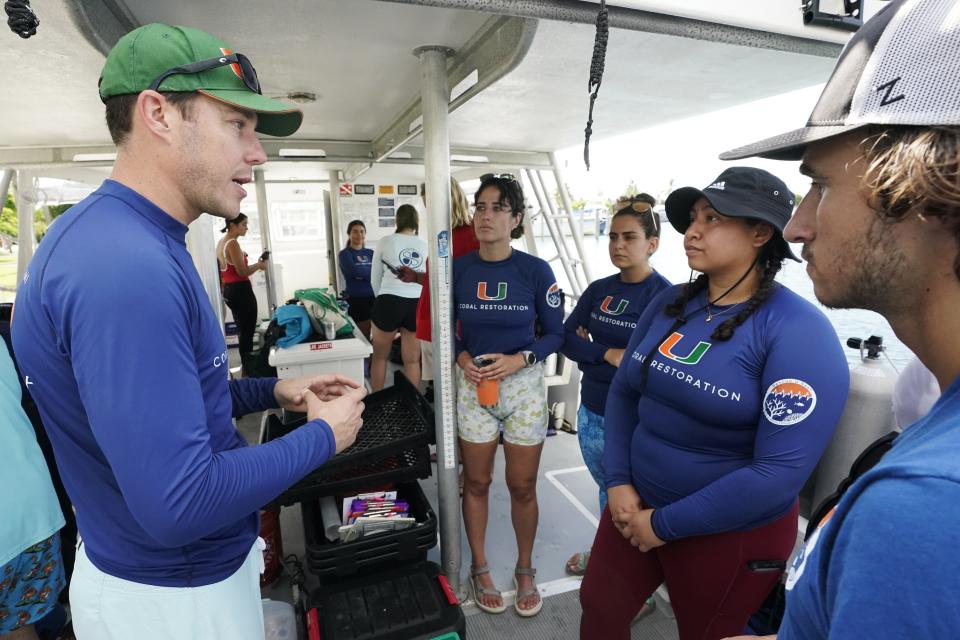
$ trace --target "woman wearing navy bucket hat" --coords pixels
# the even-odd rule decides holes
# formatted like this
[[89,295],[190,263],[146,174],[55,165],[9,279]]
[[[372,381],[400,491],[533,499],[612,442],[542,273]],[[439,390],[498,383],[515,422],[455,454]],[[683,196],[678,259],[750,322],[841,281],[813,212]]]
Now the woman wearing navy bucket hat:
[[755,168],[731,167],[704,189],[686,187],[673,192],[665,202],[668,220],[683,236],[689,267],[701,275],[656,296],[641,316],[612,383],[606,403],[604,464],[608,497],[580,593],[582,607],[581,638],[628,639],[631,620],[659,584],[666,583],[682,640],[721,638],[739,633],[779,578],[796,541],[799,491],[825,448],[844,407],[848,384],[847,366],[837,336],[825,316],[810,303],[774,280],[786,257],[797,260],[781,235],[795,205],[791,190],[772,174]]

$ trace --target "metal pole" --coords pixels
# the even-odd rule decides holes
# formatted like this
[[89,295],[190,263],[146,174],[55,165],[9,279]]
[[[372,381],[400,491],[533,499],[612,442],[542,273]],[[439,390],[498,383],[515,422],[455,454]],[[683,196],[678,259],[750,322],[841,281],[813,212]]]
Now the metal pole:
[[566,249],[562,234],[558,232],[555,221],[551,219],[552,211],[548,207],[544,197],[537,185],[533,177],[531,170],[526,170],[527,178],[533,189],[534,194],[539,204],[543,218],[551,237],[558,252],[558,256],[566,274],[569,283],[575,294],[579,295],[580,292],[576,290],[579,286],[572,269]]
[[11,182],[14,176],[14,171],[10,169],[3,169],[0,175],[0,209],[3,205],[9,192]]
[[264,250],[271,251],[271,255],[268,259],[268,268],[265,272],[268,304],[268,311],[271,315],[278,306],[277,295],[273,270],[274,265],[271,246],[271,232],[269,216],[269,210],[263,169],[255,169],[254,174],[261,241]]
[[216,256],[216,242],[211,216],[202,215],[189,225],[186,240],[187,248],[192,257],[205,291],[209,299],[221,331],[224,323],[222,298],[219,269]]
[[437,445],[441,558],[443,569],[454,591],[461,595],[463,591],[460,586],[461,550],[460,511],[455,414],[455,388],[453,374],[452,265],[452,241],[450,227],[450,149],[448,125],[449,91],[446,70],[446,59],[454,54],[453,50],[440,46],[425,46],[413,50],[420,62],[420,79],[423,120],[427,207],[427,243],[429,251],[432,333],[434,352],[434,377],[438,400],[435,404]]
[[568,219],[571,230],[573,234],[574,242],[578,252],[587,282],[583,283],[585,289],[592,280],[592,275],[590,270],[590,266],[584,259],[586,254],[582,244],[582,234],[579,223],[574,220],[570,197],[563,179],[556,156],[554,152],[550,152],[549,155],[558,189],[559,194],[564,207],[568,214]]
[[536,243],[535,234],[533,228],[533,221],[534,216],[526,215],[525,213],[524,230],[523,235],[526,247],[526,252],[532,255],[539,257],[539,252]]
[[343,240],[342,226],[339,197],[340,179],[340,170],[330,170],[329,175],[329,190],[328,229],[331,237],[327,244],[330,251],[329,262],[331,279],[335,286],[339,290],[340,277],[338,256]]
[[535,234],[533,229],[534,223],[533,206],[529,203],[530,199],[526,196],[529,192],[529,189],[522,185],[522,176],[520,167],[512,168],[510,172],[517,176],[518,182],[520,182],[525,195],[524,210],[524,216],[523,220],[524,230],[523,236],[527,253],[539,257],[539,251],[536,245]]
[[548,208],[549,212],[548,221],[553,222],[554,227],[551,231],[558,248],[562,247],[563,255],[567,256],[567,262],[569,265],[569,270],[570,284],[574,291],[575,295],[579,296],[585,287],[581,282],[577,268],[577,262],[579,262],[579,258],[571,258],[567,247],[565,238],[558,222],[559,216],[553,202],[550,198],[546,183],[541,172],[537,171],[537,177],[542,194],[543,200]]
[[[7,196],[8,196],[11,182],[14,175],[14,171],[10,169],[3,169],[0,173],[0,210],[5,205]],[[10,251],[12,252],[13,248],[12,245],[13,240],[11,237],[10,242]],[[19,279],[14,284],[14,288],[16,288],[17,284],[20,280]]]
[[36,236],[34,226],[34,213],[37,202],[37,195],[33,184],[34,171],[17,170],[16,175],[16,199],[18,218],[18,241],[17,284],[21,282],[27,271],[27,267],[33,255],[36,242]]

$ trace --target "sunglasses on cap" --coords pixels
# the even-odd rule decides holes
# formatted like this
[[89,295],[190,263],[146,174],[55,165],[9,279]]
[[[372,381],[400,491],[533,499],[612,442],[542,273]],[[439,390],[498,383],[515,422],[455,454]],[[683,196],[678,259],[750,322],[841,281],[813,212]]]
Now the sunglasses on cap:
[[239,68],[239,74],[245,86],[252,92],[262,94],[256,72],[252,64],[246,56],[236,53],[231,53],[216,58],[212,58],[171,68],[164,72],[153,81],[148,88],[152,90],[157,91],[164,80],[170,76],[184,74],[194,74],[228,65],[236,65],[234,69],[235,73]]
[[659,217],[648,201],[637,199],[631,197],[629,198],[622,198],[617,201],[616,206],[616,211],[618,212],[628,208],[635,212],[640,214],[649,213],[652,220],[655,233],[659,233]]
[[492,173],[488,173],[480,176],[481,183],[490,179],[497,179],[510,182],[517,182],[517,179],[515,175],[508,173],[496,174]]

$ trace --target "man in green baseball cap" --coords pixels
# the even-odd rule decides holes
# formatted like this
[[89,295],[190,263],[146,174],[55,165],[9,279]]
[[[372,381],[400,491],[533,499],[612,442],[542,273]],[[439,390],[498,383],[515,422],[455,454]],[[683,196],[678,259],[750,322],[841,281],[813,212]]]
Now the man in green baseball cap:
[[228,105],[256,113],[258,117],[256,131],[275,136],[291,136],[301,125],[302,113],[294,107],[263,96],[254,67],[243,54],[233,53],[224,42],[200,30],[161,24],[149,24],[124,35],[111,51],[102,72],[99,85],[101,99],[105,101],[114,96],[134,95],[146,90],[163,92],[200,93]]
[[[137,191],[186,224],[203,212],[230,219],[238,215],[240,199],[247,195],[242,185],[252,180],[252,167],[266,161],[256,132],[282,137],[296,132],[302,121],[302,113],[292,106],[263,96],[255,69],[246,55],[235,53],[222,41],[198,29],[150,23],[123,36],[109,53],[99,81],[99,93],[106,106],[106,123],[119,152],[113,178]],[[175,181],[176,185],[162,185],[163,195],[149,191],[159,177],[162,182]],[[171,204],[157,199],[177,193]]]
[[[122,37],[108,56],[99,82],[109,130],[118,150],[112,174],[98,190],[63,215],[38,248],[18,291],[13,339],[22,373],[41,412],[67,490],[75,507],[81,539],[69,594],[74,627],[78,640],[214,638],[262,640],[264,631],[259,585],[264,541],[258,539],[260,508],[353,441],[362,421],[364,386],[339,375],[229,380],[225,338],[186,246],[187,226],[205,213],[230,220],[237,216],[254,168],[267,160],[257,134],[290,135],[303,119],[298,110],[264,97],[251,61],[208,34],[188,28],[151,23]],[[309,422],[278,441],[249,448],[231,418],[276,407],[308,414]]]

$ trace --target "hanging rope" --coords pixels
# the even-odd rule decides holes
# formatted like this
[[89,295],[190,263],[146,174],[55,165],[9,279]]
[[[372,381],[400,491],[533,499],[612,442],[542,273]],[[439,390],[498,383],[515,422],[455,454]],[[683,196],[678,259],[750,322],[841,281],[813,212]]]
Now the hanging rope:
[[588,90],[590,97],[588,120],[585,131],[584,159],[587,170],[590,170],[589,145],[592,132],[594,104],[600,87],[604,70],[605,58],[609,35],[608,18],[608,12],[605,0],[600,0],[600,9],[596,22],[596,32],[593,55],[591,63]]
[[39,24],[39,20],[31,7],[28,0],[7,0],[3,6],[8,16],[8,25],[13,32],[25,39],[35,35]]

